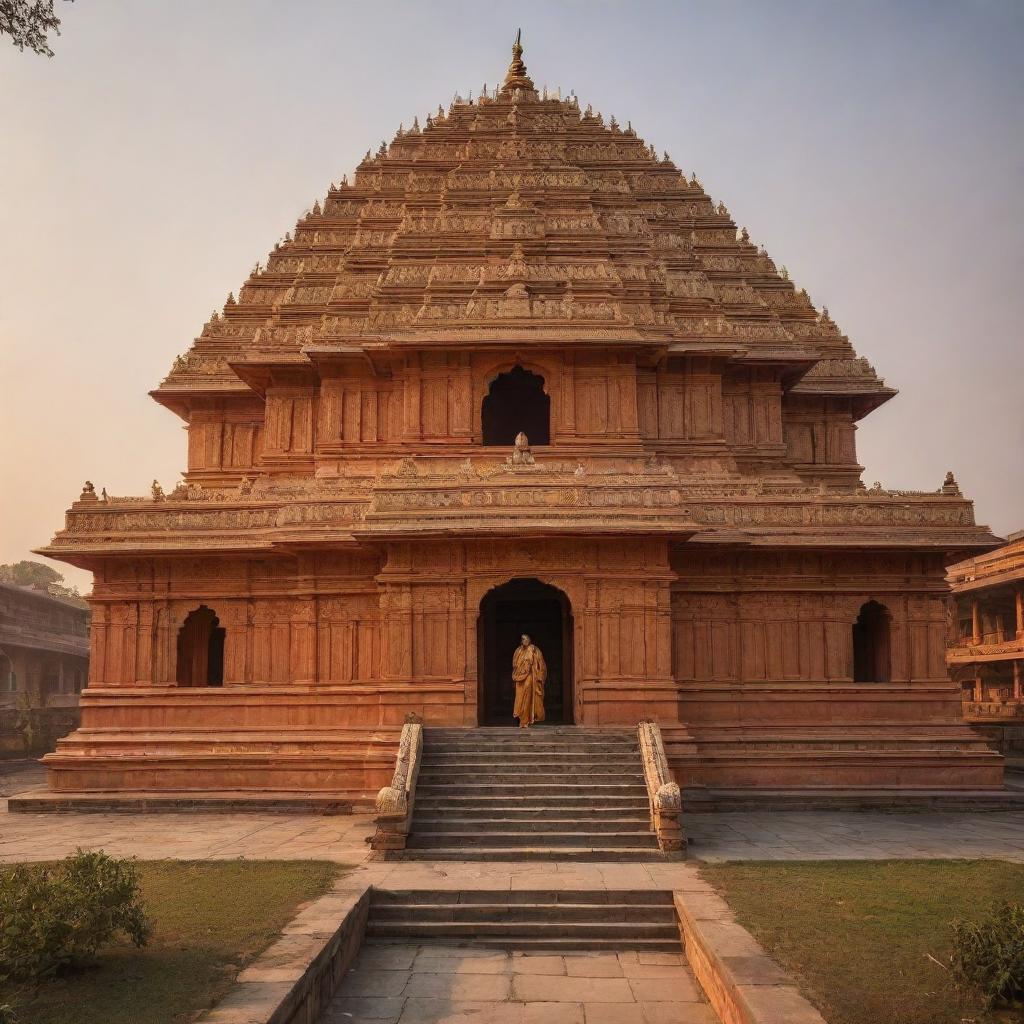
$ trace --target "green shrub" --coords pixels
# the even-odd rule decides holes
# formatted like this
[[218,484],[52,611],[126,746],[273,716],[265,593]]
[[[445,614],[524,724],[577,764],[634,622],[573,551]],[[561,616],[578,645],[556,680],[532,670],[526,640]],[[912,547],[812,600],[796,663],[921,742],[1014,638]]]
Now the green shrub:
[[22,865],[0,870],[0,979],[36,982],[69,967],[78,966],[93,959],[99,947],[111,941],[117,932],[123,933],[139,948],[147,943],[152,928],[140,903],[137,870],[131,861],[114,859],[102,852],[79,852],[53,865]]
[[969,986],[977,989],[984,995],[990,1008],[1000,1004],[1011,1004],[1024,998],[1024,906],[1007,902],[996,907],[986,920],[976,923],[958,922],[954,924],[954,948],[951,959],[954,978],[961,987]]

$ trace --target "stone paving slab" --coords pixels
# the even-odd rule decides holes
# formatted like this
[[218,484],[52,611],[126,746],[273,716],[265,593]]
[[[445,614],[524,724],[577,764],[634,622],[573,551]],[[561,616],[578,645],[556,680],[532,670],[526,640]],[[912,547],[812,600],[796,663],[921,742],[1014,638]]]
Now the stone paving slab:
[[[319,1024],[445,1024],[457,1022],[480,1024],[716,1024],[718,1020],[703,997],[682,955],[669,955],[675,962],[651,966],[665,973],[650,979],[627,974],[643,967],[636,952],[616,954],[596,953],[531,954],[409,944],[367,942],[319,1020]],[[486,963],[488,973],[474,973]]]
[[[330,815],[245,812],[103,813],[6,813],[6,797],[40,784],[45,771],[36,761],[0,762],[0,862],[49,860],[72,854],[79,846],[142,859],[322,859],[355,865],[367,864],[370,853],[367,841],[375,827],[370,814]],[[725,860],[995,858],[1024,863],[1024,811],[947,812],[775,811],[683,814],[691,859],[716,862]],[[379,862],[373,862],[375,877],[395,880],[401,875],[406,881],[394,888],[646,888],[679,889],[676,863],[463,862]]]

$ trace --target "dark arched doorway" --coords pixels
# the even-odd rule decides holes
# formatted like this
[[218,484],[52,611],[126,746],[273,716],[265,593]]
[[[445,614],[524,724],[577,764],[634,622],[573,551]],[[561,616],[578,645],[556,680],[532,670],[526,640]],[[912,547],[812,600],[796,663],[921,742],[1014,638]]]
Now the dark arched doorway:
[[890,615],[885,606],[871,599],[861,607],[857,620],[852,629],[854,673],[854,682],[889,682],[891,677]]
[[556,588],[531,577],[513,580],[490,591],[481,601],[478,623],[478,720],[481,725],[516,725],[513,712],[515,686],[512,677],[512,655],[524,632],[543,653],[548,669],[548,676],[545,688],[545,723],[550,724],[571,724],[573,720],[573,624],[570,604],[565,594]]
[[531,445],[548,445],[550,441],[550,399],[544,390],[544,378],[517,365],[511,370],[495,377],[482,403],[481,416],[482,444],[489,446],[512,446],[519,431],[526,434]]
[[182,686],[218,686],[223,684],[225,629],[220,626],[219,620],[211,609],[204,605],[189,613],[178,634],[176,682]]

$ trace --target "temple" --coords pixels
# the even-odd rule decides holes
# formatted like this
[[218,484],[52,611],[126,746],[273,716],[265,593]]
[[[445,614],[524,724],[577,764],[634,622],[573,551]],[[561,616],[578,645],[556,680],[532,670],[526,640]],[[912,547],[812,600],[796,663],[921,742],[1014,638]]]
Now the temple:
[[81,698],[82,726],[45,759],[54,791],[329,794],[364,802],[391,778],[400,727],[411,712],[433,727],[511,724],[511,651],[527,631],[547,659],[546,722],[599,728],[659,722],[673,773],[688,788],[848,787],[984,789],[1002,785],[1002,759],[962,721],[960,687],[946,676],[946,565],[995,545],[952,478],[930,493],[864,488],[854,443],[858,421],[895,395],[832,320],[701,186],[625,124],[533,83],[517,40],[504,82],[401,128],[310,209],[209,321],[152,396],[188,425],[188,469],[180,485],[139,497],[107,497],[88,484],[44,554],[94,572],[91,678]]

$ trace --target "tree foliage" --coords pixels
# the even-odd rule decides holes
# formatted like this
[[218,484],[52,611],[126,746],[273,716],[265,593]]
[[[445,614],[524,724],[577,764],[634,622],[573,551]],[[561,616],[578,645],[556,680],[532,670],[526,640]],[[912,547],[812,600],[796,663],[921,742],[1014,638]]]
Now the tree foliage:
[[82,598],[77,588],[66,586],[62,574],[43,563],[29,560],[23,560],[16,563],[0,564],[0,582],[25,587],[30,587],[50,594],[68,599],[84,607],[86,603]]
[[0,581],[9,583],[19,586],[30,586],[45,590],[52,584],[62,584],[64,578],[59,572],[43,563],[29,560],[23,560],[15,563],[0,565]]
[[55,0],[0,0],[0,35],[8,35],[16,47],[23,51],[26,47],[35,53],[49,57],[54,56],[49,44],[50,31],[59,36],[61,22],[54,9]]

